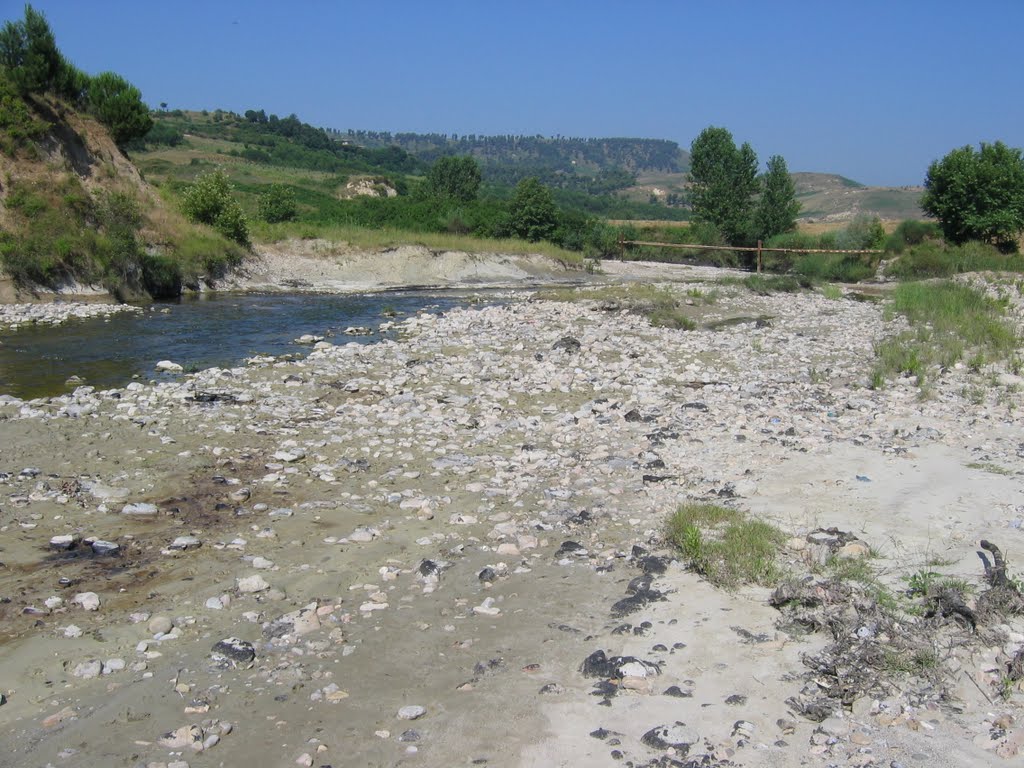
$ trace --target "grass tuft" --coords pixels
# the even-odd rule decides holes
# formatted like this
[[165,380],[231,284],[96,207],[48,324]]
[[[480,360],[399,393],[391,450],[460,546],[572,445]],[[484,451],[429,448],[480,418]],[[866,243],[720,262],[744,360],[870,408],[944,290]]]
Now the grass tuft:
[[666,535],[668,541],[678,548],[694,570],[716,586],[731,589],[746,583],[768,585],[777,580],[779,573],[775,562],[778,549],[784,541],[784,536],[780,530],[762,521],[749,519],[739,511],[717,505],[695,503],[682,505],[668,520]]

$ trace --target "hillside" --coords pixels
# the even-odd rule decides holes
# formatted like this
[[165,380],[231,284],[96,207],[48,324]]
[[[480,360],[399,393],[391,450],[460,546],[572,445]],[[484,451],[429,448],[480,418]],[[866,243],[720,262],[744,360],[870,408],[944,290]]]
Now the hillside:
[[637,174],[654,172],[679,173],[689,169],[689,156],[676,142],[661,139],[621,138],[590,138],[501,135],[494,136],[400,133],[349,130],[327,132],[343,144],[379,148],[395,146],[428,163],[448,155],[466,155],[474,157],[481,165],[486,179],[511,185],[528,176],[535,176],[551,186],[584,190],[596,193],[613,191],[630,185]]
[[847,221],[859,214],[873,215],[885,220],[921,219],[925,216],[918,203],[924,187],[869,187],[838,175],[819,173],[793,173],[797,188],[797,196],[802,205],[801,219],[823,221]]
[[[923,187],[870,187],[837,174],[799,172],[791,174],[796,185],[797,197],[802,206],[800,216],[801,221],[842,222],[851,220],[860,214],[879,217],[884,220],[922,219],[925,215],[918,204]],[[653,173],[639,174],[636,184],[622,192],[629,199],[648,202],[657,201],[671,205],[685,199],[688,180],[685,173]]]
[[197,286],[202,277],[218,275],[245,256],[242,250],[208,228],[189,224],[178,210],[145,181],[102,124],[54,96],[19,96],[0,72],[0,117],[8,127],[8,139],[0,156],[0,175],[4,180],[0,194],[0,262],[12,286],[4,292],[30,292],[39,286],[57,288],[88,284],[102,287],[119,297],[177,295],[183,284]]

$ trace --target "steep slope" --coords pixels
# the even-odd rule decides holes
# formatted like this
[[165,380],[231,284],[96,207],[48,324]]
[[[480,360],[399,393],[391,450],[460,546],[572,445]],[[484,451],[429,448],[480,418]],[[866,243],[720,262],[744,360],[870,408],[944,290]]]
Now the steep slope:
[[222,272],[245,255],[241,250],[211,230],[191,224],[148,183],[112,139],[109,131],[92,117],[72,109],[61,99],[47,95],[20,96],[0,71],[0,124],[5,134],[0,153],[0,265],[8,283],[7,292],[28,294],[41,289],[73,289],[87,285],[100,287],[123,299],[143,295],[177,295],[184,285],[196,285],[202,277]]

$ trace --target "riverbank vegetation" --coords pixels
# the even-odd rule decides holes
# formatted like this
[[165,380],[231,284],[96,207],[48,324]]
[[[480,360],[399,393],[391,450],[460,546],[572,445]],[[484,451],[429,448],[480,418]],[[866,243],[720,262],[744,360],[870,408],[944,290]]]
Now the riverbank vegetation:
[[205,226],[191,226],[171,204],[145,185],[118,149],[148,132],[153,122],[138,90],[125,79],[110,71],[92,77],[73,66],[60,52],[45,17],[28,5],[21,20],[7,21],[0,30],[0,175],[3,179],[0,212],[0,267],[16,284],[24,288],[55,287],[75,283],[101,285],[120,298],[179,295],[183,284],[196,284],[201,277],[222,274],[243,258],[244,250]]
[[952,281],[933,282],[907,282],[896,288],[886,309],[889,316],[903,315],[911,329],[885,340],[876,347],[876,364],[871,375],[872,386],[880,389],[889,378],[901,375],[916,377],[918,386],[926,391],[927,380],[938,370],[950,368],[966,359],[970,368],[978,370],[988,363],[1007,360],[1015,353],[1021,340],[1006,315],[1006,299],[997,299],[972,286]]

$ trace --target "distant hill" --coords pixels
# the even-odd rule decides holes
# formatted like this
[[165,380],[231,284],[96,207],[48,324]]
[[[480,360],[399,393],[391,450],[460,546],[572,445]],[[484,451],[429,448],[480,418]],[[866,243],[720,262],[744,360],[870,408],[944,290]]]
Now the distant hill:
[[793,177],[797,187],[797,196],[802,205],[801,220],[842,221],[851,219],[860,214],[874,215],[887,220],[922,219],[924,214],[920,207],[920,197],[924,188],[919,186],[899,187],[870,187],[839,175],[820,173],[793,173]]
[[453,155],[472,156],[481,164],[485,179],[496,183],[514,184],[523,178],[534,176],[550,186],[586,191],[592,194],[603,194],[634,185],[636,175],[647,173],[681,173],[689,169],[689,154],[673,141],[658,139],[626,138],[588,138],[503,135],[491,136],[376,132],[358,130],[328,131],[329,135],[340,142],[368,148],[398,147],[426,163],[432,163],[441,157]]
[[[852,219],[859,214],[879,217],[884,220],[923,219],[925,215],[918,204],[924,187],[872,187],[836,174],[799,172],[791,174],[796,185],[797,197],[802,206],[800,216],[802,221],[840,222]],[[629,199],[640,202],[659,202],[670,205],[682,204],[687,194],[688,179],[686,174],[649,172],[638,175],[636,184],[621,193]]]

